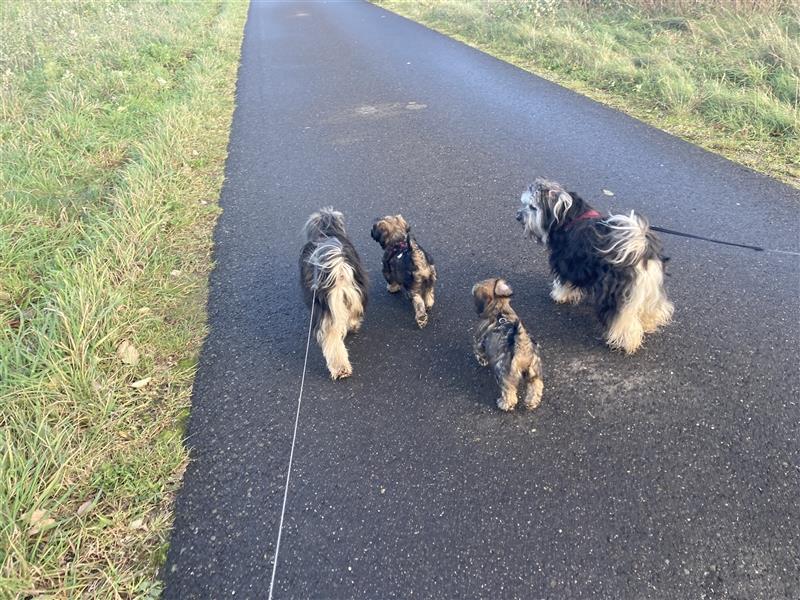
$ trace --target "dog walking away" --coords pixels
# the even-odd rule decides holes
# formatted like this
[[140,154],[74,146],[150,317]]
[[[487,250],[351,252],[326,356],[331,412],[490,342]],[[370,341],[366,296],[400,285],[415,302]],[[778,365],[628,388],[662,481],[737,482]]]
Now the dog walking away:
[[674,306],[667,298],[663,282],[665,258],[662,253],[660,241],[650,229],[647,220],[633,213],[614,215],[604,218],[577,194],[566,190],[558,183],[540,178],[522,194],[517,218],[527,234],[547,246],[550,266],[554,277],[551,296],[556,303],[578,303],[588,296],[594,302],[596,313],[606,331],[605,335],[608,346],[632,354],[640,348],[645,334],[654,332],[671,321]]
[[474,338],[474,352],[477,360],[481,366],[490,366],[501,391],[501,395],[497,402],[498,407],[505,411],[513,410],[518,402],[518,390],[525,386],[524,406],[529,409],[534,409],[540,405],[543,388],[541,361],[533,342],[510,304],[513,291],[506,281],[494,278],[481,281],[473,286],[472,293],[476,309],[480,319]]
[[428,312],[434,305],[434,288],[436,280],[436,270],[432,258],[417,242],[410,232],[410,227],[401,214],[377,219],[372,228],[371,235],[384,249],[382,273],[387,282],[387,290],[392,294],[404,289],[412,303],[417,324],[421,329],[428,324]]
[[353,373],[344,341],[347,334],[360,328],[367,302],[368,282],[366,272],[354,247],[346,235],[343,214],[329,207],[321,209],[310,216],[304,227],[306,242],[300,255],[300,276],[306,304],[311,308],[313,299],[313,327],[316,339],[324,356],[332,379],[346,378]]

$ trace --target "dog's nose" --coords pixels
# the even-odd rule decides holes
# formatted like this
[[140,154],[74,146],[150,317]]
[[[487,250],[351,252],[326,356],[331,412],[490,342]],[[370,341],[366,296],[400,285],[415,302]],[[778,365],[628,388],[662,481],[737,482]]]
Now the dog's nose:
[[518,210],[516,214],[516,220],[520,222],[524,221],[523,220],[523,215],[521,210]]

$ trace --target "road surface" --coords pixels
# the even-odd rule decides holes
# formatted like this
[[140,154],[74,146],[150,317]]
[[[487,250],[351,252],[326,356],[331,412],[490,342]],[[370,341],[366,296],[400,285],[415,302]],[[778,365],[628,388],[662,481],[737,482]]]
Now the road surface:
[[[188,434],[192,458],[177,504],[176,522],[165,573],[167,599],[267,598],[302,366],[308,315],[296,280],[301,226],[311,211],[330,204],[345,213],[350,235],[370,270],[372,294],[363,331],[348,342],[355,373],[350,380],[331,382],[318,348],[312,344],[275,587],[275,598],[799,598],[800,590],[800,382],[798,378],[800,260],[794,256],[762,253],[664,236],[669,262],[668,292],[676,307],[675,322],[631,358],[606,349],[590,306],[560,307],[550,302],[546,255],[523,236],[514,218],[520,191],[538,174],[563,182],[605,211],[642,211],[655,225],[797,252],[799,192],[367,3],[252,3],[245,34],[216,247],[209,306],[211,332],[202,353]],[[489,372],[476,366],[470,347],[474,318],[469,289],[480,278],[505,276],[516,290],[513,305],[541,346],[546,390],[538,411],[503,414],[493,405],[498,394]],[[417,330],[408,301],[386,293],[380,273],[381,250],[368,234],[374,217],[402,211],[435,259],[440,280],[430,326]]]

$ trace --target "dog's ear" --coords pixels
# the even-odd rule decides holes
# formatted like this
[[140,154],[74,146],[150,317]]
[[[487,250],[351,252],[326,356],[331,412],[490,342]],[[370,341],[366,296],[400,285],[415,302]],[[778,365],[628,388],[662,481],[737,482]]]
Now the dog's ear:
[[564,191],[550,190],[548,193],[548,197],[553,207],[553,214],[556,221],[558,224],[566,215],[573,203],[573,197],[568,193]]
[[401,225],[404,229],[405,233],[408,234],[411,230],[411,228],[409,224],[403,216],[402,214],[398,214],[397,213],[396,218]]
[[475,284],[472,289],[472,293],[474,300],[476,311],[478,315],[482,315],[484,313],[486,306],[490,300],[485,290],[479,284]]
[[510,297],[513,295],[513,291],[510,285],[503,279],[498,279],[495,283],[494,289],[494,293],[496,297]]
[[382,239],[382,234],[381,230],[379,226],[380,219],[373,224],[371,231],[371,237],[376,241],[380,243]]

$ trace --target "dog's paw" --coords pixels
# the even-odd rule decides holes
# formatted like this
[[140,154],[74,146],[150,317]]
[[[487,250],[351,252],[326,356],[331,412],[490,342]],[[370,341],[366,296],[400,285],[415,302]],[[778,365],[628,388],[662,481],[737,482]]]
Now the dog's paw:
[[541,396],[534,398],[527,398],[524,403],[526,409],[530,410],[534,410],[540,405],[541,401]]
[[509,401],[502,397],[497,400],[497,405],[500,410],[506,411],[510,411],[514,409],[516,405],[516,402]]
[[480,366],[485,367],[489,365],[489,361],[486,358],[476,354],[475,357],[477,361]]
[[390,293],[396,293],[400,291],[401,291],[402,287],[400,284],[396,283],[388,283],[387,286],[387,291]]
[[415,317],[416,322],[420,329],[421,329],[427,326],[428,322],[428,316],[427,314],[423,314]]
[[331,378],[334,380],[343,379],[352,376],[352,368],[349,364],[344,366],[340,367],[331,371]]

